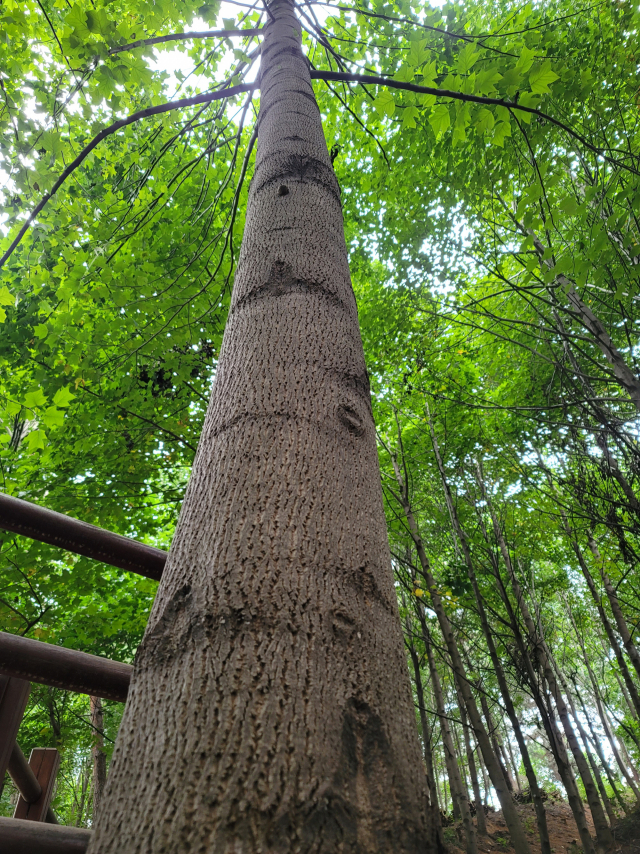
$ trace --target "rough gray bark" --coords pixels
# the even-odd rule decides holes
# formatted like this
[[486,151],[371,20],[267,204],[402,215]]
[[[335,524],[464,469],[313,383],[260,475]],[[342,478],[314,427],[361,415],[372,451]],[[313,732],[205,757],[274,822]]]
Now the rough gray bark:
[[339,189],[328,155],[292,0],[272,0],[263,42],[258,148],[233,296],[212,396],[172,547],[141,647],[90,853],[95,854],[158,854],[190,851],[205,854],[388,854],[424,854],[433,850],[423,770],[391,568],[366,370],[344,238]]

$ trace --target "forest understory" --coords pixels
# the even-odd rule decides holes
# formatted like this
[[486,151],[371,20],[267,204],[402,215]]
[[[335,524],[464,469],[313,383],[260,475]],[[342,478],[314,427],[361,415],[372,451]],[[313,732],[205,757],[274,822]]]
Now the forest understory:
[[[580,854],[581,845],[577,827],[569,806],[559,800],[546,806],[546,811],[551,851],[555,854]],[[501,812],[492,810],[487,812],[487,834],[478,837],[478,851],[482,854],[515,854],[515,849],[510,843],[505,821]],[[610,854],[638,854],[640,850],[640,809],[627,817],[617,820],[612,827],[614,842]],[[520,804],[517,809],[527,833],[532,854],[541,854],[540,838],[536,829],[536,820],[534,807],[529,804]],[[454,822],[444,830],[444,839],[450,854],[465,854],[464,839],[464,829],[461,822]],[[593,824],[590,813],[587,807],[586,814],[590,830],[593,834]]]

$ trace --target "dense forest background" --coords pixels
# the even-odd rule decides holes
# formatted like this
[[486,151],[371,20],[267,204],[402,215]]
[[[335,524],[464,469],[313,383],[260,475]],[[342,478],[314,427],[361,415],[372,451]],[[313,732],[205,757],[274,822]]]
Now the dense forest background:
[[[507,99],[534,111],[342,82],[314,84],[343,197],[346,234],[373,396],[391,549],[420,735],[445,829],[469,810],[482,823],[480,803],[497,806],[462,698],[463,684],[470,686],[518,800],[600,804],[609,824],[640,802],[640,587],[639,307],[640,293],[638,11],[631,2],[447,3],[372,0],[352,6],[311,2],[299,6],[312,67],[373,73],[482,98]],[[0,490],[167,549],[188,478],[216,365],[242,231],[248,178],[252,175],[258,91],[140,121],[105,138],[55,196],[1,271],[0,290]],[[123,49],[140,40],[190,29],[257,28],[263,19],[262,5],[123,0],[75,4],[61,0],[4,0],[0,4],[0,159],[3,247],[64,168],[101,128],[136,110],[254,77],[260,37],[193,38]],[[154,582],[0,531],[0,629],[120,660],[132,662],[154,595]],[[91,825],[96,756],[109,756],[123,709],[108,701],[91,710],[89,698],[35,685],[19,737],[22,748],[57,746],[64,755],[54,807],[63,824]],[[0,813],[10,816],[15,792],[7,780],[0,801]]]

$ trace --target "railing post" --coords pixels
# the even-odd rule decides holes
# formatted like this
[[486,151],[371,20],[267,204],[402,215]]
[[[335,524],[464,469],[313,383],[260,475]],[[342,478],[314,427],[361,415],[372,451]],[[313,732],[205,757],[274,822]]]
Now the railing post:
[[0,674],[0,792],[7,771],[16,740],[17,733],[25,710],[31,687],[29,682],[21,679]]
[[32,799],[36,792],[27,800],[22,793],[15,808],[13,818],[22,819],[34,821],[46,821],[52,797],[56,777],[60,763],[60,754],[56,748],[34,748],[30,754],[29,765],[41,790],[38,799]]

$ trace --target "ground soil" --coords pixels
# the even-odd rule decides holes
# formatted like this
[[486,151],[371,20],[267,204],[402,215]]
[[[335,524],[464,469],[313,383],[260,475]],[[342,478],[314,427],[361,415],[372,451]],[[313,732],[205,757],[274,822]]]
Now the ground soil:
[[[577,829],[569,806],[561,802],[545,803],[552,853],[557,854],[581,854],[582,850]],[[480,854],[514,854],[514,848],[508,841],[508,831],[501,812],[494,812],[487,816],[488,837],[478,837],[478,846]],[[640,810],[617,823],[613,830],[616,843],[610,854],[640,854]],[[537,854],[541,852],[533,805],[521,805],[517,807],[527,830],[532,854]],[[445,828],[444,832],[451,854],[465,854],[461,823]],[[590,828],[593,829],[589,812],[585,807]]]

